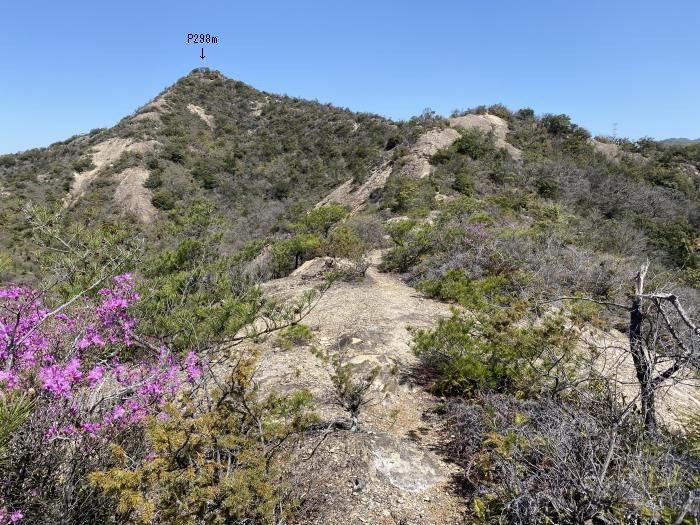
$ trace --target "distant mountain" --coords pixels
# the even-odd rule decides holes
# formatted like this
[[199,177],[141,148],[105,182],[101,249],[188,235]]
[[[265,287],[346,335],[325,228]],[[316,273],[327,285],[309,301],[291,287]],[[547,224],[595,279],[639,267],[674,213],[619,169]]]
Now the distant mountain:
[[676,145],[685,146],[697,144],[700,144],[700,138],[695,139],[681,138],[670,138],[659,141],[659,143],[665,146],[674,146]]

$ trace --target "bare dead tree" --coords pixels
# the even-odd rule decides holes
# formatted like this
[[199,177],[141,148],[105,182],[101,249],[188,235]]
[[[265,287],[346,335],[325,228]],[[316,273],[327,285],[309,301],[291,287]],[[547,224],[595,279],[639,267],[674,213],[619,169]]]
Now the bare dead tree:
[[614,302],[602,301],[591,298],[579,297],[561,297],[557,299],[584,300],[614,308],[627,310],[630,316],[629,325],[629,352],[634,364],[636,380],[638,384],[641,413],[647,431],[654,431],[657,423],[655,405],[657,391],[671,381],[679,382],[684,378],[683,370],[700,368],[700,329],[682,305],[678,297],[672,293],[658,292],[646,293],[644,288],[650,261],[644,261],[634,279],[635,286],[630,306]]
[[646,261],[640,267],[639,271],[635,277],[635,292],[630,310],[629,336],[630,340],[630,352],[634,362],[636,375],[640,388],[641,409],[645,426],[652,431],[656,426],[654,406],[655,398],[652,379],[653,371],[652,356],[645,352],[642,324],[644,319],[642,307],[642,297],[645,279],[650,262]]

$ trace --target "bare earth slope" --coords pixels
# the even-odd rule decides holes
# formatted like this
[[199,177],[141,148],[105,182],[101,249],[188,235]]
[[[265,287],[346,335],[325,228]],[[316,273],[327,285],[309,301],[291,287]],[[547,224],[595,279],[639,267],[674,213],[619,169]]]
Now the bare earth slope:
[[354,213],[364,205],[373,191],[384,186],[391,175],[396,165],[400,165],[401,175],[410,178],[425,178],[431,174],[430,158],[440,150],[451,146],[460,136],[459,130],[468,130],[475,129],[484,133],[493,133],[495,144],[498,148],[504,148],[514,160],[520,160],[522,156],[522,151],[505,141],[508,130],[507,123],[502,119],[494,115],[480,115],[470,114],[460,117],[451,118],[448,122],[451,127],[430,130],[420,136],[416,142],[409,150],[407,154],[396,160],[387,161],[372,171],[368,177],[359,187],[354,187],[352,179],[348,180],[334,190],[318,203],[316,207],[334,203],[346,206]]
[[450,125],[456,128],[469,129],[476,129],[488,134],[493,133],[495,141],[497,147],[506,149],[513,159],[520,160],[522,156],[522,152],[517,148],[510,144],[506,140],[506,136],[508,132],[508,126],[506,121],[496,115],[486,114],[482,115],[476,114],[469,114],[449,119]]
[[[65,207],[74,206],[85,193],[90,185],[97,177],[102,169],[109,167],[118,160],[123,153],[128,152],[142,153],[152,151],[155,145],[155,141],[146,141],[136,142],[130,139],[122,138],[110,138],[94,146],[90,155],[93,165],[92,169],[79,173],[74,173],[74,178],[70,189],[63,202]],[[128,211],[133,213],[143,222],[152,222],[157,212],[151,201],[151,192],[143,185],[148,176],[148,172],[142,168],[130,168],[118,174],[115,178],[119,183],[114,198]]]
[[[425,298],[394,275],[380,273],[377,268],[380,252],[372,252],[372,264],[363,283],[336,282],[325,294],[318,305],[303,322],[313,329],[314,343],[319,349],[339,345],[358,369],[380,366],[381,371],[370,393],[371,404],[360,414],[360,432],[338,430],[329,434],[306,464],[309,468],[299,478],[310,485],[308,499],[316,511],[308,523],[329,524],[381,524],[416,523],[438,525],[460,523],[463,503],[450,489],[449,484],[453,468],[432,450],[439,444],[437,432],[422,418],[435,401],[434,397],[402,374],[417,362],[411,351],[409,327],[428,327],[451,312],[447,305]],[[333,391],[327,366],[304,346],[286,350],[276,347],[273,338],[265,343],[258,377],[262,390],[284,392],[302,387],[313,391],[323,421],[332,421],[347,416],[333,402]],[[290,276],[266,284],[268,293],[284,296],[298,295],[316,283],[324,269],[325,260],[316,259],[306,263]],[[308,455],[321,438],[314,438],[306,442],[301,453]]]

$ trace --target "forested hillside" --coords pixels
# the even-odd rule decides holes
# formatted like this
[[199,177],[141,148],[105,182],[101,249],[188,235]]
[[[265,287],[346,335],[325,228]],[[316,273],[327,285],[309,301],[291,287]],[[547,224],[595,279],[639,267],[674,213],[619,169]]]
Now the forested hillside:
[[251,87],[208,70],[195,70],[113,128],[96,130],[49,147],[0,157],[1,215],[5,226],[1,240],[5,249],[14,252],[18,260],[26,259],[26,225],[21,209],[28,202],[58,207],[63,203],[69,204],[63,213],[71,221],[89,226],[118,218],[131,221],[131,228],[145,229],[138,222],[165,224],[200,198],[213,203],[231,222],[226,238],[234,249],[247,240],[261,237],[308,209],[348,176],[359,181],[391,149],[411,135],[411,125],[393,123],[375,115],[357,114],[328,105],[259,92]]
[[695,523],[700,513],[700,398],[698,394],[700,278],[700,145],[594,137],[566,117],[495,105],[439,116],[428,110],[406,123],[261,91],[210,70],[198,68],[111,129],[101,129],[43,148],[0,157],[0,517],[3,523],[377,523],[388,524]]

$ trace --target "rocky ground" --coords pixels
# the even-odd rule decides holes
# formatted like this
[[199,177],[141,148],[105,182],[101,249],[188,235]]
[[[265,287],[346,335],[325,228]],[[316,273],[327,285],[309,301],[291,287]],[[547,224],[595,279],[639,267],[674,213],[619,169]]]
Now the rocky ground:
[[[312,511],[308,523],[339,524],[444,524],[461,523],[464,503],[451,489],[451,478],[456,469],[439,454],[440,436],[426,418],[436,400],[410,372],[418,362],[410,348],[410,327],[431,327],[439,318],[450,314],[449,306],[423,297],[394,275],[378,272],[380,252],[372,252],[370,266],[364,279],[358,282],[337,282],[326,292],[318,305],[303,322],[312,329],[315,338],[309,344],[287,349],[278,346],[274,336],[265,342],[257,378],[263,391],[283,391],[307,388],[313,393],[322,420],[327,422],[347,420],[347,414],[335,404],[329,366],[310,352],[309,347],[341,349],[360,371],[379,366],[380,371],[368,396],[370,402],[361,413],[359,431],[337,430],[306,441],[298,454],[308,458],[302,479],[307,487],[307,503]],[[298,295],[320,281],[325,265],[324,259],[315,259],[304,264],[290,276],[267,283],[266,289],[270,294]]]

